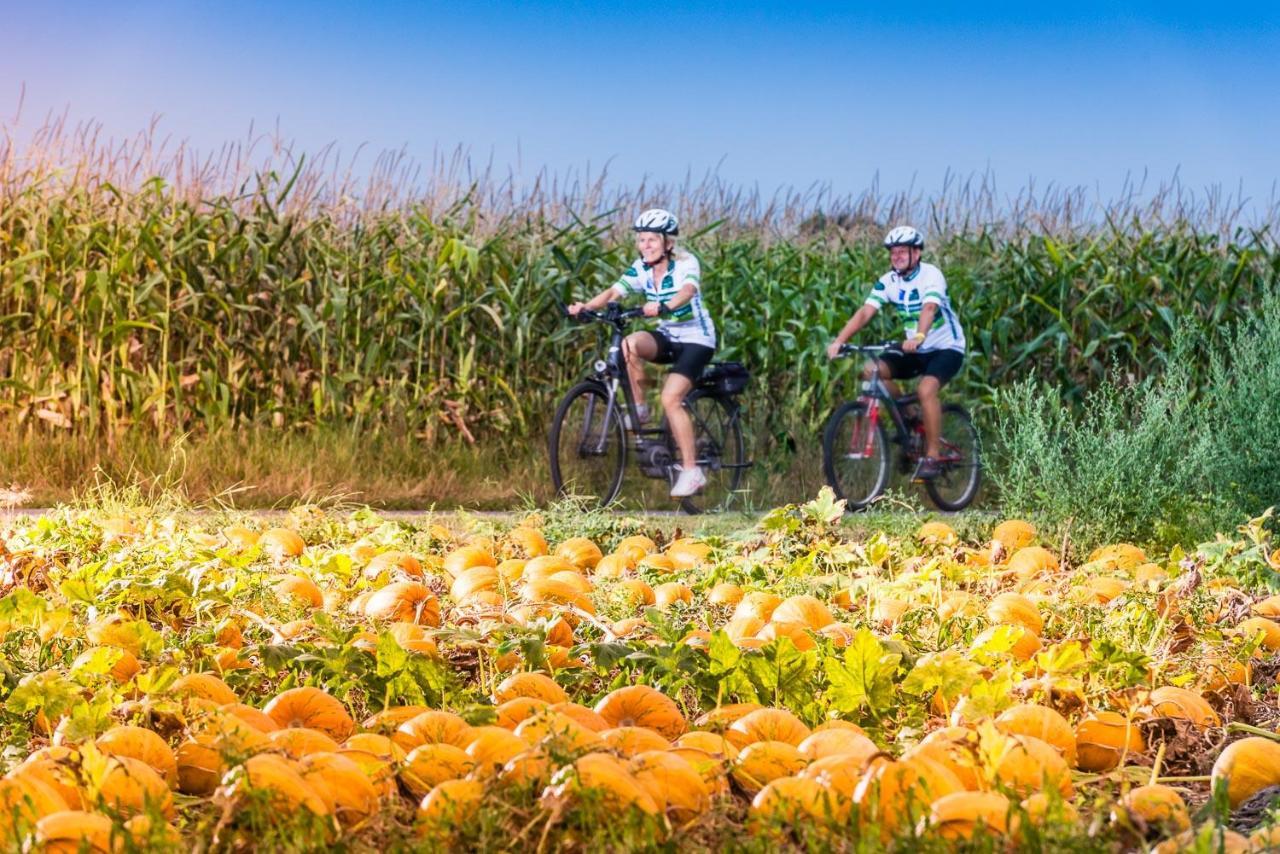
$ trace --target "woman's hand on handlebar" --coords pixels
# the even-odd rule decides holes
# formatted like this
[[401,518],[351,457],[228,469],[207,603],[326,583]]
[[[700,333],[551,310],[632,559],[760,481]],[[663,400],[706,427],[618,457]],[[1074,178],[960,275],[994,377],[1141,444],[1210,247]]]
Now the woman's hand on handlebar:
[[826,350],[829,360],[834,360],[840,357],[843,344],[844,343],[838,340],[833,340]]
[[567,312],[570,317],[576,318],[579,314],[582,311],[586,308],[586,304],[581,302],[577,302],[570,304],[567,308]]
[[643,313],[645,317],[656,317],[660,315],[662,307],[660,303],[656,302],[646,302],[643,307]]

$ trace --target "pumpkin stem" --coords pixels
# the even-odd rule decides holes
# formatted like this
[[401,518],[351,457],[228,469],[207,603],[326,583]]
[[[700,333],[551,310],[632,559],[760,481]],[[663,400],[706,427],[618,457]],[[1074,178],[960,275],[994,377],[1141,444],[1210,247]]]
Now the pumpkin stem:
[[1152,782],[1163,784],[1176,783],[1210,782],[1211,775],[1197,775],[1195,776],[1179,776],[1159,777]]
[[1229,731],[1234,731],[1243,732],[1267,738],[1280,743],[1280,733],[1275,732],[1239,722],[1231,722],[1226,725],[1225,729]]
[[1167,744],[1162,742],[1159,747],[1155,756],[1150,776],[1149,785],[1153,785],[1157,782],[1165,753]]

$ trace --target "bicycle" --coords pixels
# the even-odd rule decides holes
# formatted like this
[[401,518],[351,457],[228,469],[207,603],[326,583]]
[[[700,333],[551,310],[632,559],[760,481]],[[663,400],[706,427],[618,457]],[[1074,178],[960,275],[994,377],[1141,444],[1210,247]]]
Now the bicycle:
[[[836,407],[826,425],[823,443],[824,472],[829,486],[853,509],[864,509],[883,493],[890,477],[892,444],[898,445],[897,468],[903,475],[913,472],[925,452],[924,427],[918,413],[918,398],[915,393],[894,398],[876,370],[862,385],[859,397]],[[970,504],[978,492],[981,479],[981,459],[979,438],[968,412],[958,404],[945,404],[942,409],[940,473],[937,479],[924,481],[925,492],[939,509],[957,512]],[[843,345],[840,351],[841,356],[856,354],[873,357],[901,346],[895,342],[875,345]],[[895,433],[890,438],[885,421],[886,413]],[[914,405],[917,413],[908,412]]]
[[[664,415],[658,427],[635,429],[640,422],[621,345],[630,321],[643,316],[642,308],[622,310],[617,302],[610,302],[603,313],[582,309],[577,320],[602,323],[613,329],[605,358],[595,360],[590,377],[572,387],[558,405],[548,440],[552,480],[558,494],[582,496],[603,507],[619,498],[629,450],[645,476],[674,483],[679,453]],[[712,362],[682,402],[693,420],[697,461],[707,477],[707,486],[697,495],[681,499],[680,508],[691,514],[724,508],[738,493],[744,471],[753,464],[746,461],[738,399],[749,380],[749,374],[739,362]]]

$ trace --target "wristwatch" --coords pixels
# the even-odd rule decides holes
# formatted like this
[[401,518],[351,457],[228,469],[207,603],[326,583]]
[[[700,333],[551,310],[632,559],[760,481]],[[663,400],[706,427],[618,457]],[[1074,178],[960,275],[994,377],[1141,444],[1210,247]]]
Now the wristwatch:
[[917,331],[913,337],[918,343],[922,343],[927,337],[925,333]]

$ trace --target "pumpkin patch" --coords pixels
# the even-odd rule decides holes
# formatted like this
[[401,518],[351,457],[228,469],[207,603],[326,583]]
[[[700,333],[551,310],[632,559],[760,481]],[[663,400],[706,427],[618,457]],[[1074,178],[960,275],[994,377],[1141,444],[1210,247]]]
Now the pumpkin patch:
[[933,520],[898,534],[845,527],[829,494],[810,505],[781,508],[734,530],[688,535],[622,517],[584,531],[565,510],[514,520],[428,518],[421,523],[389,522],[372,513],[296,513],[267,525],[249,516],[210,524],[198,514],[110,523],[129,535],[103,538],[105,518],[83,509],[12,527],[3,540],[3,561],[44,567],[0,596],[0,631],[10,655],[2,714],[9,747],[0,781],[0,838],[13,850],[120,850],[126,839],[147,850],[490,848],[766,847],[870,850],[994,843],[999,849],[1069,840],[1083,850],[1171,850],[1214,835],[1236,846],[1269,839],[1280,766],[1275,594],[1258,587],[1275,547],[1268,533],[1165,555],[1124,543],[1077,552],[1056,550],[1024,519],[955,525]]

